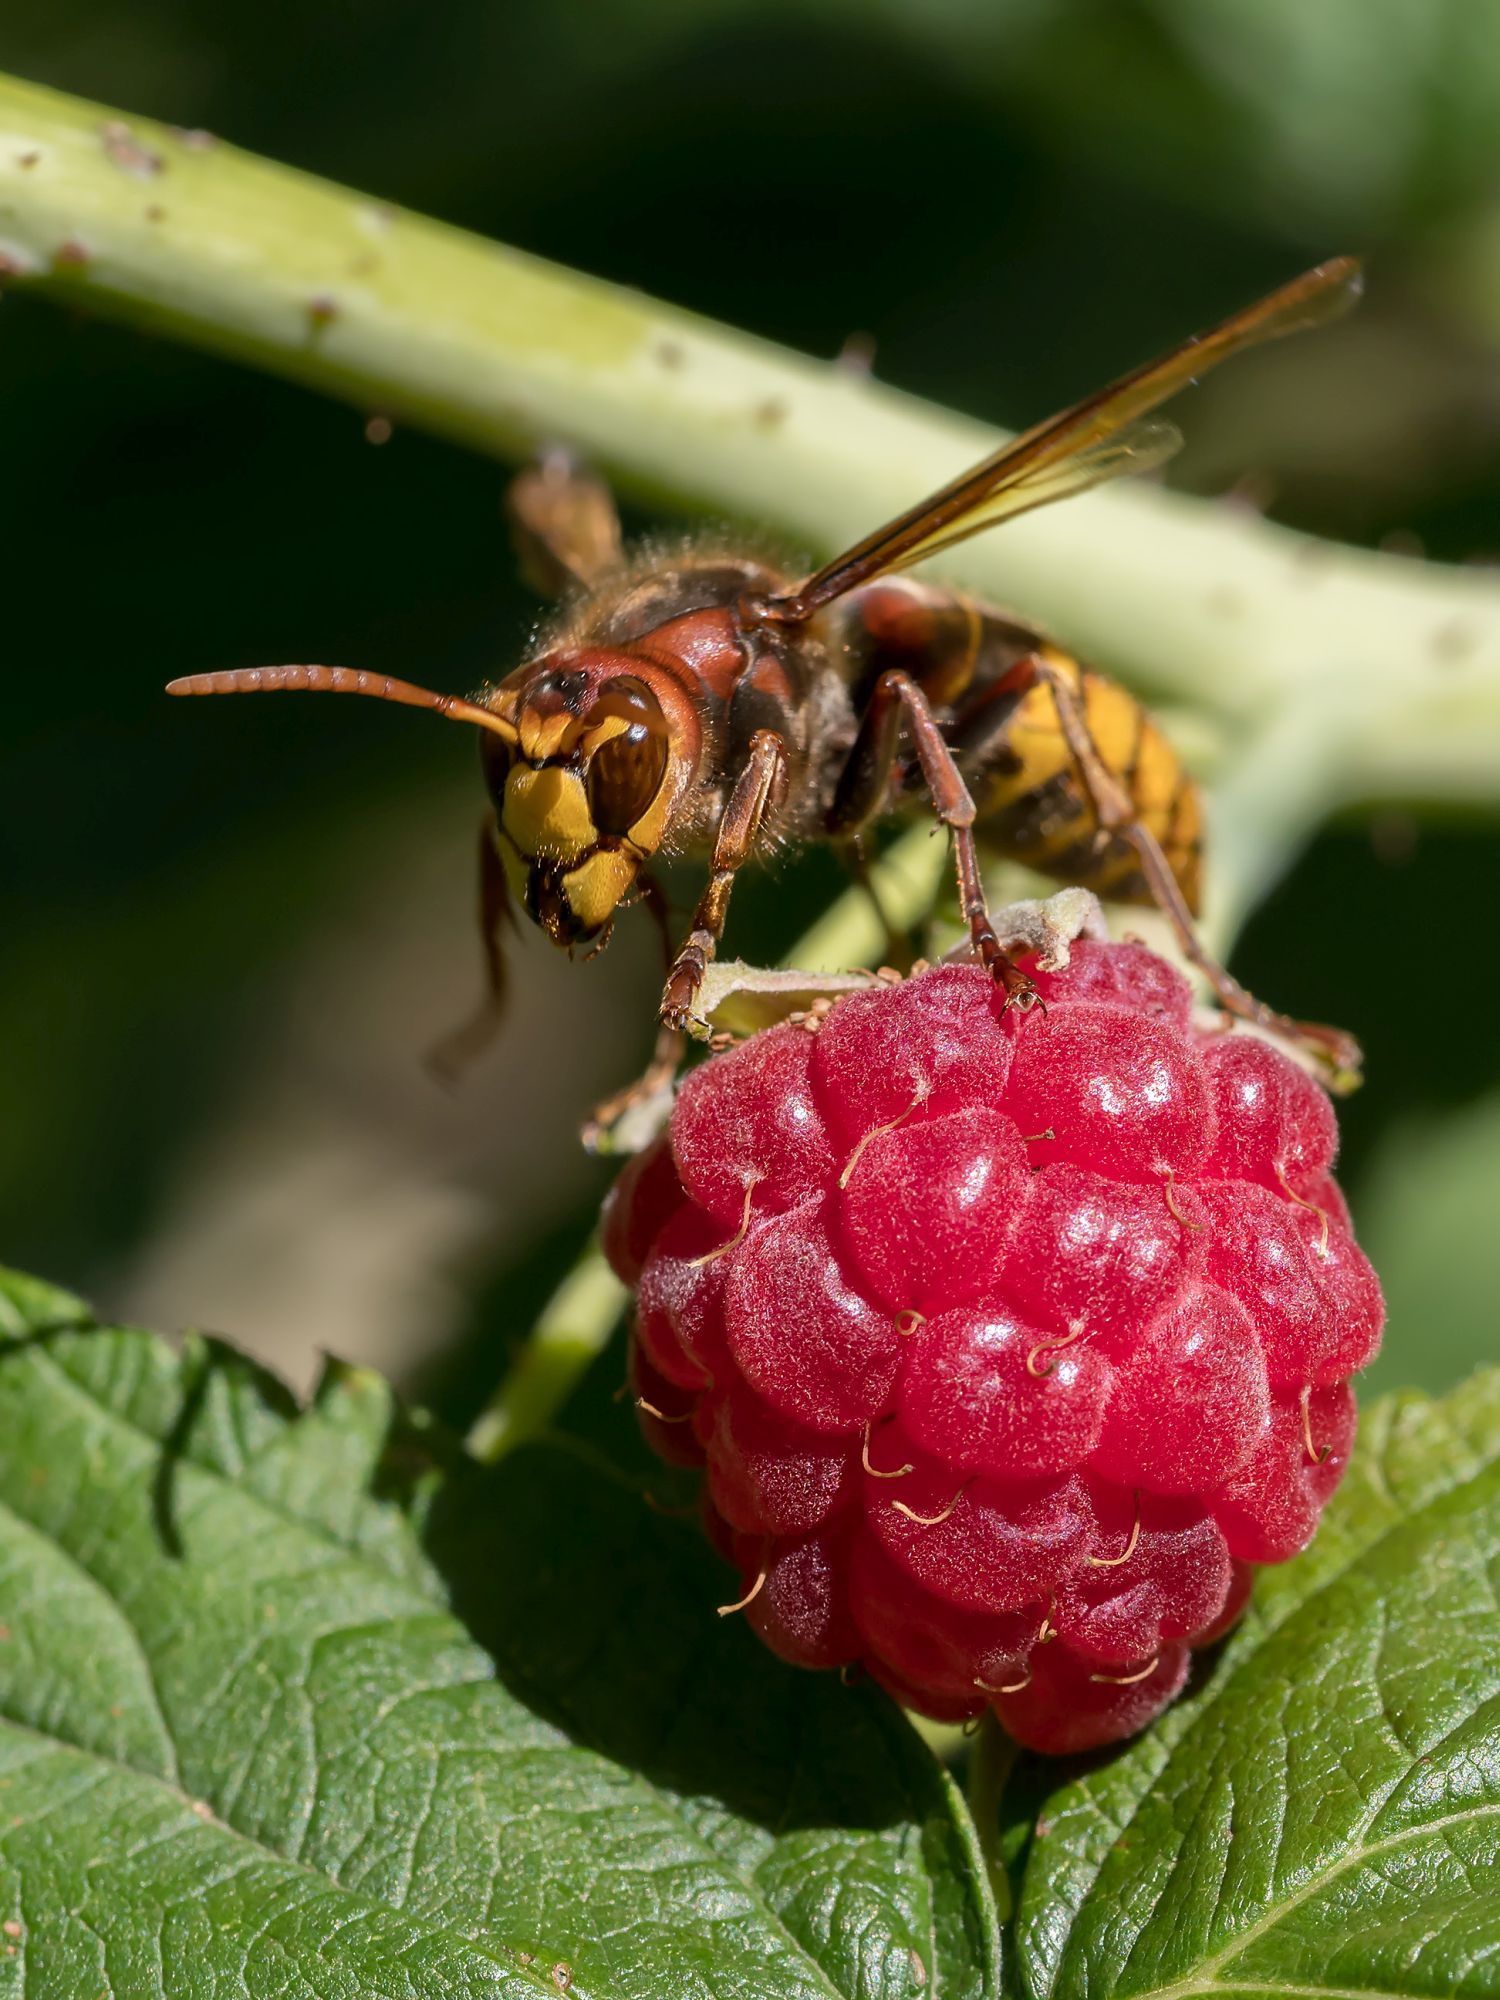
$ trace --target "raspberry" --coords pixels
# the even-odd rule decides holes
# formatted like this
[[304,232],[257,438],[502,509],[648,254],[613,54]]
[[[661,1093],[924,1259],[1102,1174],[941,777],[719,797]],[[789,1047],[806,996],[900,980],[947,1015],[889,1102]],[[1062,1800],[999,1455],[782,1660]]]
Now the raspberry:
[[708,1455],[708,1494],[716,1510],[734,1529],[776,1536],[795,1535],[811,1531],[842,1504],[852,1490],[859,1457],[842,1440],[806,1429],[783,1417],[738,1383],[703,1397],[698,1407],[698,1428]]
[[860,1667],[910,1708],[955,1721],[992,1707],[1017,1740],[1048,1753],[1089,1750],[1140,1730],[1181,1690],[1193,1651],[1219,1639],[1244,1608],[1254,1565],[1283,1560],[1305,1546],[1348,1460],[1356,1420],[1348,1380],[1377,1350],[1384,1308],[1330,1172],[1337,1132],[1325,1093],[1286,1057],[1250,1035],[1196,1030],[1184,981],[1141,945],[1080,941],[1066,970],[1034,975],[1046,1009],[1007,1013],[987,974],[955,965],[841,999],[816,1031],[777,1027],[706,1063],[683,1084],[667,1138],[625,1170],[606,1210],[605,1248],[637,1299],[631,1366],[643,1432],[662,1457],[702,1469],[705,1528],[740,1576],[739,1608],[772,1651],[803,1668]]
[[876,1131],[866,1144],[836,1203],[840,1239],[878,1297],[894,1311],[907,1306],[930,1313],[991,1294],[1005,1257],[1012,1219],[1030,1178],[1026,1150],[1012,1120],[983,1106],[969,1108]]

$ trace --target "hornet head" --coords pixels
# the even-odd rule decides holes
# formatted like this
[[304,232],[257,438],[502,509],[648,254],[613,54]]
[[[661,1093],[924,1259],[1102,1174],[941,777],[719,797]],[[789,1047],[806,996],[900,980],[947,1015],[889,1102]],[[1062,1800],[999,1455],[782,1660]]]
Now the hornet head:
[[492,691],[493,711],[512,725],[508,736],[492,731],[481,737],[481,758],[495,811],[497,847],[513,894],[554,943],[566,947],[599,937],[661,843],[680,784],[668,723],[646,665],[616,652],[583,650],[552,655],[519,669]]
[[510,893],[554,943],[567,948],[599,938],[664,838],[671,812],[690,777],[697,746],[686,744],[681,700],[658,667],[614,650],[574,649],[543,656],[470,699],[437,693],[394,678],[343,668],[296,665],[195,674],[169,683],[170,695],[305,691],[358,694],[430,710],[479,728],[482,766],[495,813],[494,836]]

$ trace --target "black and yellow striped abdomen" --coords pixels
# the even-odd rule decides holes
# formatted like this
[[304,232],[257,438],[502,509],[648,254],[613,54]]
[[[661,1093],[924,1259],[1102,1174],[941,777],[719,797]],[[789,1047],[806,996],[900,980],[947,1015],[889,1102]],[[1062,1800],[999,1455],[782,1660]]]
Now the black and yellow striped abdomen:
[[[1152,903],[1135,851],[1117,835],[1101,836],[1097,816],[1059,719],[1051,688],[1033,669],[1039,658],[1077,690],[1094,745],[1104,764],[1129,795],[1143,824],[1156,837],[1192,912],[1198,910],[1202,827],[1200,794],[1164,734],[1126,688],[1080,664],[1011,615],[959,591],[912,578],[892,576],[868,585],[837,608],[836,639],[845,661],[856,713],[881,673],[898,668],[918,682],[937,716],[978,808],[977,831],[987,846],[1053,877],[1119,901]],[[914,763],[899,780],[906,799],[920,786]]]
[[[977,830],[988,845],[1046,874],[1118,901],[1152,902],[1134,850],[1117,835],[1103,835],[1075,759],[1065,737],[1050,685],[1039,679],[1021,697],[1002,738],[968,775],[980,816]],[[1128,794],[1144,826],[1155,836],[1194,915],[1199,909],[1202,821],[1199,791],[1160,728],[1128,690],[1047,645],[1038,650],[1078,693],[1085,720],[1100,758]]]

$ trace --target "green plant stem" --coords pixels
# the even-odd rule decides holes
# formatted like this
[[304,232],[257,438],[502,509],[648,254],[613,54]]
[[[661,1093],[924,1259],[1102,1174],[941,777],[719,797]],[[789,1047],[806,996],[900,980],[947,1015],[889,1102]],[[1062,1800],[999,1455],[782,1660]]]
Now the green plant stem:
[[543,1432],[583,1374],[607,1343],[619,1319],[627,1295],[594,1241],[590,1243],[549,1300],[512,1367],[470,1430],[467,1441],[470,1451],[481,1460],[494,1461],[518,1444]]
[[[872,882],[882,910],[897,929],[914,929],[929,913],[952,867],[948,838],[935,821],[924,821],[900,834],[872,869]],[[808,970],[833,971],[878,963],[888,941],[873,899],[857,886],[844,892],[792,945],[783,963]]]
[[[635,493],[767,523],[815,551],[854,538],[995,445],[997,433],[875,383],[300,173],[14,80],[0,79],[0,248],[19,285],[217,349],[373,410],[507,455],[554,437],[581,447]],[[1041,513],[956,551],[940,566],[1016,607],[1139,685],[1244,724],[1272,709],[1292,711],[1329,746],[1320,809],[1356,797],[1494,799],[1500,792],[1500,579],[1316,542],[1216,505],[1140,489],[1103,494]]]
[[984,1710],[968,1749],[967,1799],[985,1861],[999,1922],[1003,1926],[1011,1919],[1013,1900],[1009,1876],[1001,1850],[1002,1833],[1000,1813],[1005,1787],[1018,1754],[1018,1745],[1005,1731],[992,1710]]

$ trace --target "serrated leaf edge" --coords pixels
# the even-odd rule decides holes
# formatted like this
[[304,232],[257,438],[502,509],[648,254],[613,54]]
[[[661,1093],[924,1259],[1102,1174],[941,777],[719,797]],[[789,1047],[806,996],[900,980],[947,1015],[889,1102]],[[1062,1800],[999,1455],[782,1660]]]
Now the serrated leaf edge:
[[[167,1344],[149,1329],[102,1326],[91,1317],[38,1327],[21,1339],[0,1340],[0,1361],[4,1361],[6,1348],[25,1348],[29,1356],[45,1361],[49,1374],[87,1410],[160,1453],[164,1443],[153,1432],[101,1398],[73,1375],[49,1350],[48,1337],[56,1334],[135,1340],[163,1349]],[[423,1593],[411,1579],[393,1579],[392,1573],[358,1544],[344,1539],[324,1523],[289,1512],[251,1485],[196,1457],[186,1460],[200,1476],[246,1496],[272,1518],[333,1549],[390,1588],[394,1581],[405,1581],[422,1611],[455,1616],[448,1605]],[[968,1886],[985,1931],[975,1957],[986,1998],[1001,1993],[999,1930],[979,1852],[978,1834],[962,1798],[935,1757],[932,1762],[939,1781],[938,1794],[948,1804],[949,1826],[974,1868]],[[833,2000],[849,2000],[807,1947],[793,1934],[767,1900],[753,1871],[732,1867],[730,1871],[769,1930],[779,1934]],[[214,1814],[213,1822],[255,1851],[350,1895],[336,1879],[257,1842]],[[72,1564],[118,1610],[116,1600],[70,1551],[1,1502],[0,1509]],[[936,1899],[931,1900],[927,1930],[932,1959],[927,1966],[926,2000],[936,2000],[942,1971],[937,1941]],[[724,1868],[723,1858],[699,1836],[670,1793],[657,1794],[671,1806],[685,1841],[695,1844],[705,1861]],[[23,1730],[72,1753],[115,1765],[107,1755],[61,1737],[50,1738],[7,1716],[0,1718],[0,1726]],[[118,1763],[121,1772],[173,1792],[198,1814],[212,1809],[154,1773]],[[156,1708],[176,1760],[176,1750],[147,1661]],[[597,1755],[587,1743],[568,1740],[563,1747],[591,1756]],[[377,1904],[364,1907],[389,1910],[403,1921],[415,1922],[399,1907]],[[905,1731],[910,1728],[893,1706],[890,1716],[891,1726]],[[252,1369],[255,1365],[225,1343],[225,1351]],[[472,1942],[438,1927],[430,1934]],[[126,1627],[144,1657],[139,1637],[126,1620]],[[333,1393],[345,1393],[344,1383],[337,1381]],[[174,1366],[180,1371],[183,1357],[173,1355]],[[591,1464],[595,1472],[606,1470],[605,1464]],[[555,1987],[541,1988],[555,1998]],[[929,1756],[919,1742],[912,1747]],[[618,1469],[611,1476],[620,1483]]]

